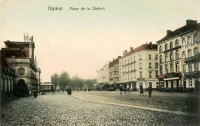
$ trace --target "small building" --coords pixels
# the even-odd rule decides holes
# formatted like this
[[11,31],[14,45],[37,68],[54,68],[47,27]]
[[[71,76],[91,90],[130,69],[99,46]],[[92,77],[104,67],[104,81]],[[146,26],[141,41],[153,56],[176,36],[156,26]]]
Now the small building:
[[42,82],[44,83],[40,84],[40,91],[50,92],[55,90],[55,85],[50,82]]

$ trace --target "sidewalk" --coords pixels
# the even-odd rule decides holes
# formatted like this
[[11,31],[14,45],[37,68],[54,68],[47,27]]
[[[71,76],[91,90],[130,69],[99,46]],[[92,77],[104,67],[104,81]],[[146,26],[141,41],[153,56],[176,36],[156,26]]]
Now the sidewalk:
[[139,92],[132,92],[128,93],[128,92],[120,94],[120,92],[118,91],[75,91],[71,94],[75,97],[83,99],[83,100],[87,100],[97,102],[116,104],[118,104],[130,106],[139,106],[140,108],[159,109],[167,110],[172,111],[181,112],[192,113],[190,114],[198,113],[199,105],[200,105],[198,99],[200,98],[194,93],[174,93],[162,92],[158,92],[154,91],[151,98],[148,97],[148,93],[146,92],[145,91],[143,96],[139,96]]

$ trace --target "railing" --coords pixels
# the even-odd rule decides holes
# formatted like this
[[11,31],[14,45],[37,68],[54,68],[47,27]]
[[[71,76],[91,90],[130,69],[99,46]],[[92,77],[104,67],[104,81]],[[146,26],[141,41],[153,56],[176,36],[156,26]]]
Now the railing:
[[176,46],[178,47],[171,48],[169,49],[164,51],[164,53],[176,50],[182,47],[180,46]]
[[193,72],[188,72],[184,73],[184,78],[188,79],[189,78],[199,78],[200,75],[200,71],[191,71]]
[[191,57],[185,58],[185,63],[189,63],[196,62],[200,61],[200,54],[198,54],[196,55]]

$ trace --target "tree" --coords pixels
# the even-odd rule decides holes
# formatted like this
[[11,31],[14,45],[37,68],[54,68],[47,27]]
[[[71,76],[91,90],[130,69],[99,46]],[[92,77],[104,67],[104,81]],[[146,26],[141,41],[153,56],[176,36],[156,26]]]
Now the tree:
[[68,73],[66,72],[62,72],[59,78],[59,86],[61,90],[64,90],[68,87],[66,86],[70,86],[70,77]]
[[59,75],[56,73],[55,72],[53,76],[51,76],[52,81],[51,79],[52,84],[54,84],[56,90],[58,85],[59,79]]

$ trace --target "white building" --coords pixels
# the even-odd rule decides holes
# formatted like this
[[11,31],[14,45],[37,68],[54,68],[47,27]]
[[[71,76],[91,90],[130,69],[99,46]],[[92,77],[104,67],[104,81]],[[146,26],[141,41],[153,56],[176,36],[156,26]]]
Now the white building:
[[122,57],[120,56],[117,57],[119,58],[113,59],[114,60],[110,62],[109,65],[109,84],[112,85],[117,83],[118,81],[119,83],[119,59]]
[[151,87],[155,89],[158,85],[157,74],[158,76],[158,59],[157,48],[157,44],[153,44],[150,42],[151,43],[144,44],[134,49],[131,47],[129,53],[126,49],[123,53],[123,57],[119,59],[119,80],[121,84],[122,85],[127,88],[130,88],[131,90],[135,90],[139,88],[139,84],[143,86],[143,88],[148,88],[149,84],[153,86]]
[[200,48],[200,24],[196,22],[198,21],[192,20],[187,20],[185,25],[173,31],[169,30],[167,30],[167,35],[161,39],[162,40],[157,41],[159,50],[159,81],[160,87],[169,90],[175,90],[179,91],[183,89],[184,90],[194,90],[195,86],[197,88],[199,83],[198,80],[200,77],[200,69],[199,71],[200,65],[200,54],[199,56]]
[[105,64],[107,65],[104,65],[102,69],[98,70],[97,71],[97,83],[100,84],[109,84],[109,63]]

